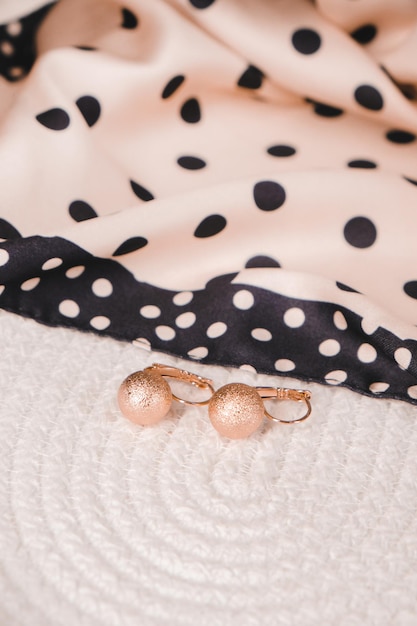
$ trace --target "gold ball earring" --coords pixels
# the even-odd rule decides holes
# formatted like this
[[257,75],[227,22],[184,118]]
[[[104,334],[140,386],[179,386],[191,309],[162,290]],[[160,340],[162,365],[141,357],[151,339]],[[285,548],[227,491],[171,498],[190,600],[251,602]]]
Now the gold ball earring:
[[[311,415],[310,391],[283,388],[265,387],[252,387],[242,383],[232,383],[224,386],[214,393],[208,404],[208,411],[210,420],[214,428],[222,435],[231,439],[239,439],[247,437],[254,433],[260,426],[265,416],[273,421],[290,424],[303,421]],[[263,399],[289,400],[305,403],[306,411],[301,417],[291,420],[286,420],[275,417],[266,410]]]
[[223,436],[234,439],[243,438],[250,436],[257,430],[264,418],[264,406],[261,398],[254,387],[241,383],[231,383],[223,386],[213,395],[209,402],[208,409],[209,418],[214,428]]
[[[151,366],[131,374],[120,385],[118,393],[118,404],[123,415],[134,423],[146,426],[156,424],[166,416],[170,409],[173,400],[185,404],[199,406],[208,405],[209,420],[220,435],[233,439],[245,438],[251,435],[259,428],[265,417],[276,422],[292,424],[306,420],[311,415],[310,392],[305,390],[269,387],[255,387],[240,383],[229,383],[215,391],[211,380],[175,367],[156,363]],[[294,420],[281,419],[268,412],[264,404],[265,399],[298,401],[305,404],[306,412]],[[175,396],[165,378],[170,378],[188,383],[200,389],[210,391],[211,397],[201,401],[193,401]]]
[[118,393],[118,402],[120,409],[124,416],[133,422],[142,425],[151,425],[156,423],[165,417],[171,407],[172,399],[172,393],[168,384],[160,374],[152,371],[143,370],[131,374],[121,383]]
[[184,399],[173,394],[171,389],[165,378],[166,377],[189,383],[201,389],[208,389],[213,395],[212,381],[187,371],[175,367],[155,363],[151,366],[131,374],[122,382],[119,388],[117,397],[120,410],[125,417],[134,423],[145,426],[156,424],[166,416],[170,409],[173,400],[185,404],[201,406],[208,404],[209,399],[197,402]]

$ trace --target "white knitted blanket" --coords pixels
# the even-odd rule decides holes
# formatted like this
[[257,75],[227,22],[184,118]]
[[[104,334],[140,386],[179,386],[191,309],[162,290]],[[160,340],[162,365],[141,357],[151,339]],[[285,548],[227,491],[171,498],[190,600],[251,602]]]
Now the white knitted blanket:
[[[204,409],[174,407],[169,419],[154,428],[137,427],[122,418],[114,401],[118,385],[127,374],[156,360],[181,365],[214,379],[218,385],[233,381],[268,384],[273,378],[244,371],[186,363],[112,340],[63,329],[51,329],[4,312],[0,314],[1,365],[0,459],[0,626],[256,626],[390,626],[417,625],[417,408],[398,402],[362,397],[344,389],[313,386],[313,416],[308,422],[290,427],[270,424],[246,441],[221,439],[211,426]],[[280,381],[297,387],[297,381]]]

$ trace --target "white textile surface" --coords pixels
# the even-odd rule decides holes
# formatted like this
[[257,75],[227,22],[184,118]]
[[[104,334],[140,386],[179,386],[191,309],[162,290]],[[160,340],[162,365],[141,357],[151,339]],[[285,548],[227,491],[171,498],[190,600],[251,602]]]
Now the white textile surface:
[[214,379],[217,386],[231,381],[299,386],[297,381],[186,362],[108,339],[64,329],[52,329],[4,312],[0,314],[1,363],[0,457],[0,626],[118,626],[179,625],[415,626],[417,622],[417,408],[400,402],[361,397],[345,389],[308,385],[313,393],[313,418],[296,426],[267,425],[258,433],[244,441],[223,440],[210,425],[205,409],[176,406],[163,424],[149,428],[137,427],[120,417],[115,398],[118,386],[126,375],[155,361],[177,364]]

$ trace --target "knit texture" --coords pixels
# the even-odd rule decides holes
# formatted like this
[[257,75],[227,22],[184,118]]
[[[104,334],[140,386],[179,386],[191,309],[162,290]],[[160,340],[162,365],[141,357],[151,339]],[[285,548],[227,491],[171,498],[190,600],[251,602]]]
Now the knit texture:
[[175,406],[163,424],[147,428],[135,426],[121,417],[115,401],[118,386],[126,375],[155,361],[178,365],[214,379],[217,386],[234,381],[299,387],[298,381],[258,375],[253,372],[192,364],[114,341],[66,329],[52,329],[2,311],[0,315],[1,362],[0,455],[0,625],[5,626],[260,626],[372,626],[414,626],[417,622],[416,590],[417,586],[417,409],[402,402],[364,398],[345,389],[310,385],[313,396],[313,417],[296,427],[268,424],[248,440],[232,441],[221,438],[211,426],[205,409]]

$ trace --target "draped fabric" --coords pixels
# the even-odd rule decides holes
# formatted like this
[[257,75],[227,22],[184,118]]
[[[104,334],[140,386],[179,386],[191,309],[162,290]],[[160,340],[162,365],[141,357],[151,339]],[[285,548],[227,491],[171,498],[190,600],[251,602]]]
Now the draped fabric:
[[316,0],[59,0],[0,28],[0,307],[50,325],[65,326],[109,336],[185,358],[348,387],[363,394],[417,402],[417,13],[417,4],[409,0]]

